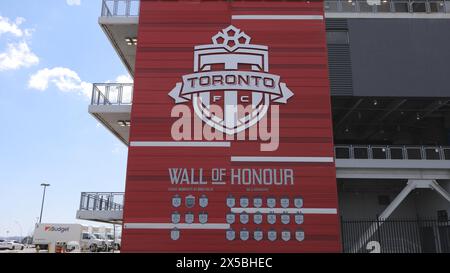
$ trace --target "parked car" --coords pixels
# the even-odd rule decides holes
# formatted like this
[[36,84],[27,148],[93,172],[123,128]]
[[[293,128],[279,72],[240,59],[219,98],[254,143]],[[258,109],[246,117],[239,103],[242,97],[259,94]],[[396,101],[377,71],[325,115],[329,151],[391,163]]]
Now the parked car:
[[7,248],[7,249],[12,250],[22,250],[26,247],[23,244],[17,241],[8,241],[6,242]]
[[113,234],[106,234],[108,245],[108,247],[109,249],[120,250],[121,246],[121,239],[119,238],[115,238]]
[[8,249],[7,241],[2,239],[0,239],[0,250]]
[[84,233],[82,234],[81,247],[83,249],[88,249],[92,252],[96,252],[103,251],[107,250],[106,241],[90,233]]
[[99,233],[94,233],[93,235],[97,240],[103,242],[97,247],[99,248],[98,251],[108,251],[108,242],[105,236]]
[[66,248],[66,252],[71,253],[79,253],[81,252],[81,248],[79,242],[77,241],[71,241],[67,243]]

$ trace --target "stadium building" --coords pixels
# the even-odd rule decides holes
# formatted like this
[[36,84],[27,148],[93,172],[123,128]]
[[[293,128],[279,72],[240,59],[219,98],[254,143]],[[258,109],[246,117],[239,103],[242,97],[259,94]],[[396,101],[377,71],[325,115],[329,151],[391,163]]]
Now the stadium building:
[[168,1],[103,0],[99,24],[133,79],[135,84],[107,83],[94,85],[89,113],[128,147],[126,193],[82,193],[77,218],[123,225],[122,249],[126,252],[450,252],[450,223],[448,215],[450,207],[450,50],[450,1],[417,0],[251,1]]

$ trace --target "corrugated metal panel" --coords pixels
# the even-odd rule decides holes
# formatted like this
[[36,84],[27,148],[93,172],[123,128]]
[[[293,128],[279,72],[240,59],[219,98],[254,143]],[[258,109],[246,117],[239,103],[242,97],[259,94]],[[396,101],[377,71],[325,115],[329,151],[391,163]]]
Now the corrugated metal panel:
[[326,19],[326,29],[329,34],[328,37],[328,47],[331,93],[332,96],[352,96],[353,94],[352,65],[350,51],[350,47],[347,40],[346,42],[339,41],[343,39],[330,39],[333,38],[340,38],[336,34],[348,32],[348,19],[332,19]]
[[329,66],[331,93],[332,96],[353,96],[353,91],[352,68],[350,54],[350,48],[348,44],[328,44]]
[[347,19],[343,18],[335,19],[337,18],[329,18],[325,20],[326,26],[326,30],[348,30],[348,28]]

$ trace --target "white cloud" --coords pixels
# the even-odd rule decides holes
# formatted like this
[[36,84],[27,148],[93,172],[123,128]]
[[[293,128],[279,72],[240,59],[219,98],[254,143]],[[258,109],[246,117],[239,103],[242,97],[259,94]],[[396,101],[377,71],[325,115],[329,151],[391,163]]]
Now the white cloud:
[[0,16],[0,36],[5,33],[8,33],[13,35],[17,37],[21,37],[24,36],[24,30],[21,29],[20,26],[24,21],[25,23],[25,19],[21,17],[16,18],[15,22],[12,22],[9,18]]
[[13,22],[10,18],[0,16],[0,37],[4,34],[10,34],[15,37],[13,41],[7,44],[6,48],[2,53],[0,50],[0,71],[11,70],[15,70],[24,67],[29,67],[35,65],[39,63],[39,58],[31,50],[28,43],[27,38],[30,38],[33,30],[31,29],[22,29],[21,26],[25,21],[25,19],[21,17],[17,17]]
[[18,69],[22,67],[29,67],[35,65],[39,63],[39,59],[30,49],[26,42],[22,41],[23,42],[8,44],[6,52],[0,53],[0,71],[9,70],[13,70]]
[[[72,92],[80,94],[90,98],[92,93],[92,84],[87,82],[83,81],[76,72],[68,68],[62,67],[50,68],[41,69],[30,77],[28,84],[28,88],[35,89],[41,91],[47,90],[52,83],[59,91],[66,92]],[[107,83],[115,82],[120,83],[133,83],[133,79],[127,74],[123,74],[118,76],[115,81],[107,81]]]
[[66,3],[71,6],[77,6],[81,5],[81,0],[66,0]]
[[124,75],[120,75],[116,78],[115,82],[120,83],[131,83],[135,82],[133,80],[129,74],[122,74]]
[[29,88],[43,91],[49,88],[50,83],[54,84],[60,91],[65,92],[73,92],[84,95],[89,98],[90,98],[92,90],[92,84],[82,81],[76,72],[67,68],[61,67],[57,67],[50,69],[46,68],[38,71],[38,72],[31,76],[28,84]]

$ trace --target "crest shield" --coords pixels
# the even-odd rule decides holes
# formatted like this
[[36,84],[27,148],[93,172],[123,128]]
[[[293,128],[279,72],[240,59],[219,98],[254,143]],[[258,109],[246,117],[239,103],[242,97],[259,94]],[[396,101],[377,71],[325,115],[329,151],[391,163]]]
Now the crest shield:
[[276,199],[274,197],[271,197],[267,198],[267,206],[270,208],[274,208],[276,205]]
[[185,218],[185,222],[189,224],[192,224],[194,221],[194,214],[190,212],[188,212],[187,214],[186,212]]
[[247,224],[249,221],[249,214],[248,214],[244,212],[245,213],[240,214],[240,223],[245,224]]
[[235,231],[232,229],[230,229],[226,231],[226,236],[227,240],[231,241],[235,239]]
[[287,213],[283,213],[281,216],[281,222],[286,225],[290,223],[290,215]]
[[228,213],[226,216],[226,222],[229,224],[234,224],[235,220],[235,214],[233,213]]
[[280,203],[281,207],[286,208],[290,207],[289,206],[289,198],[287,197],[283,197],[282,199],[281,197]]
[[180,207],[182,202],[182,200],[180,196],[179,195],[175,195],[172,199],[172,206],[176,208]]
[[244,228],[244,230],[243,228],[240,232],[240,239],[244,241],[247,241],[249,238],[249,231]]
[[277,233],[276,231],[272,229],[273,230],[269,230],[268,233],[268,239],[271,241],[275,241],[277,238]]
[[254,219],[254,223],[257,224],[261,224],[263,220],[263,216],[260,212],[256,212],[258,213],[255,213],[253,217]]
[[207,223],[208,219],[208,214],[205,212],[203,212],[199,214],[199,221],[202,225],[203,224]]
[[295,236],[298,241],[303,241],[305,239],[305,235],[303,230],[298,230],[295,232]]
[[202,195],[199,199],[199,203],[200,207],[205,208],[208,206],[208,199],[206,195]]
[[281,236],[283,241],[289,241],[291,238],[291,232],[287,230],[283,230]]
[[276,214],[274,213],[269,213],[267,216],[267,220],[269,224],[275,224],[276,222]]
[[228,196],[226,201],[227,205],[229,208],[233,208],[235,205],[235,198],[232,196]]
[[[268,112],[271,102],[284,103],[294,94],[287,87],[285,83],[280,82],[280,76],[269,74],[268,47],[263,45],[250,44],[251,38],[239,29],[231,25],[212,37],[212,44],[195,46],[194,51],[194,65],[193,74],[183,76],[183,82],[177,83],[174,89],[168,94],[178,103],[191,101],[196,115],[204,122],[213,128],[229,135],[233,135],[245,130],[258,123]],[[220,111],[214,110],[214,105],[219,106]],[[245,93],[245,101],[241,95]],[[245,109],[238,107],[245,105]]]
[[254,207],[258,208],[262,207],[262,205],[263,201],[261,197],[256,197],[253,199],[253,203]]
[[171,216],[172,223],[177,224],[181,221],[181,216],[178,212],[174,212]]
[[186,207],[189,208],[193,208],[195,205],[195,196],[191,195],[187,196],[186,196],[185,200],[186,204]]
[[303,206],[303,198],[301,197],[296,197],[294,200],[294,204],[296,208],[302,208]]
[[180,236],[180,231],[176,228],[175,228],[171,230],[170,235],[172,240],[178,240]]
[[303,224],[304,220],[304,215],[302,213],[298,213],[294,215],[295,219],[295,223],[299,225],[302,224]]
[[249,204],[249,199],[246,197],[242,197],[240,200],[240,206],[243,208],[247,208]]
[[256,231],[255,229],[253,236],[254,234],[254,239],[257,241],[261,241],[263,238],[263,234],[262,230],[258,229]]

